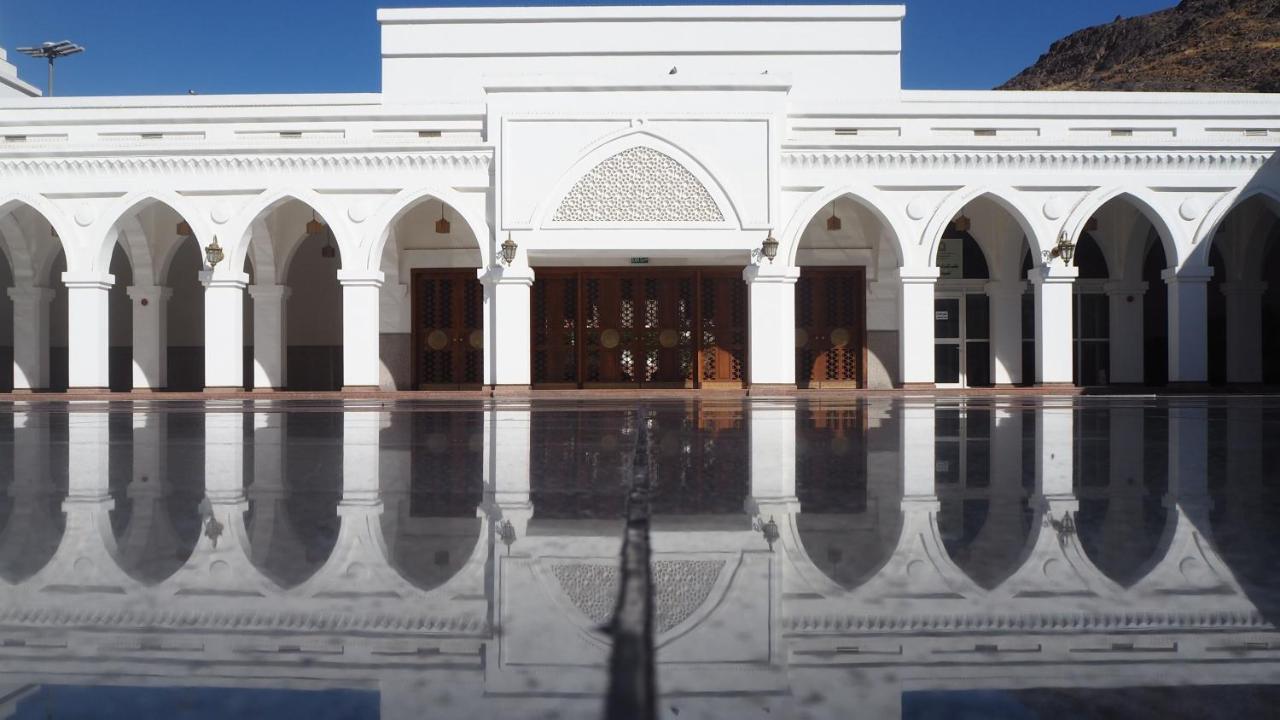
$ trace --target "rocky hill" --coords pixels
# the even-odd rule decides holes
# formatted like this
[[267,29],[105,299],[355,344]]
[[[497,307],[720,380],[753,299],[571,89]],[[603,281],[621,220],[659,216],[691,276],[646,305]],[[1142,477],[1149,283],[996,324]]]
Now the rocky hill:
[[1117,19],[1110,24],[1084,29],[1054,43],[1038,61],[999,88],[1009,90],[1093,90],[1243,92],[1280,92],[1280,0],[1183,0],[1176,7],[1143,16]]

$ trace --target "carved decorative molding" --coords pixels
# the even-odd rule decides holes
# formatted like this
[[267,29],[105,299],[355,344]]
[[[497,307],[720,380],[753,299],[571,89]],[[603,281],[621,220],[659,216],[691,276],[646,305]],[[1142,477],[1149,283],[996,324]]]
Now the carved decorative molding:
[[285,612],[266,610],[260,611],[224,612],[201,610],[166,610],[90,608],[68,609],[45,605],[41,606],[9,606],[0,611],[0,624],[27,627],[39,626],[52,627],[77,626],[130,629],[136,628],[190,630],[194,629],[247,631],[254,630],[391,632],[396,633],[454,633],[483,634],[489,631],[488,622],[482,617],[468,615],[446,616],[432,616],[390,612],[342,612],[326,608]]
[[784,630],[791,633],[885,632],[916,633],[927,631],[971,632],[980,631],[1062,631],[1066,632],[1099,631],[1107,632],[1124,629],[1214,629],[1270,629],[1274,627],[1258,612],[1157,612],[1136,610],[1124,613],[1076,613],[1046,614],[1001,612],[979,615],[930,615],[796,616],[785,618],[782,623]]
[[602,161],[578,181],[562,200],[553,217],[553,222],[580,223],[674,222],[723,222],[724,216],[706,187],[686,168],[669,156],[653,148],[638,146],[625,150]]
[[[655,591],[654,620],[658,634],[668,632],[690,618],[709,597],[725,565],[725,561],[657,560],[652,563],[652,574]],[[551,570],[564,593],[578,610],[600,628],[607,625],[612,617],[617,602],[619,569],[616,564],[574,563],[551,566]]]
[[302,154],[294,155],[272,154],[204,155],[22,158],[0,159],[0,175],[32,177],[73,175],[79,177],[111,176],[126,174],[207,174],[293,171],[301,173],[346,172],[379,172],[433,170],[488,170],[492,159],[492,152],[477,150],[423,152],[328,154]]
[[884,151],[794,150],[783,152],[783,165],[795,169],[988,169],[1034,170],[1200,170],[1237,171],[1257,170],[1273,156],[1269,152],[1038,152],[1034,151],[978,152],[918,152],[903,150]]

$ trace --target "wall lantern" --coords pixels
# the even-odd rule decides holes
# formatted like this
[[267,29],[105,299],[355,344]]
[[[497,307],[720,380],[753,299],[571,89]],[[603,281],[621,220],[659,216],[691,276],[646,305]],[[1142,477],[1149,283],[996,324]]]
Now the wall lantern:
[[185,238],[191,236],[193,233],[190,225],[184,220],[177,224],[176,228],[176,232],[179,238]]
[[832,232],[841,230],[842,226],[842,220],[836,215],[835,208],[835,202],[833,201],[831,206],[832,214],[827,220],[826,226],[828,231]]
[[516,258],[518,246],[513,240],[509,231],[508,236],[501,246],[501,255],[502,259],[507,266],[510,266]]
[[435,233],[445,235],[450,234],[451,224],[445,215],[445,204],[441,202],[441,218],[435,222]]
[[205,249],[205,257],[211,269],[216,267],[224,258],[224,253],[222,248],[218,243],[217,237],[215,235],[213,240]]
[[774,238],[771,229],[763,242],[761,248],[761,255],[768,260],[772,264],[777,255],[780,244],[778,240]]
[[1060,234],[1056,245],[1051,249],[1042,252],[1045,262],[1049,263],[1056,258],[1062,258],[1064,266],[1070,266],[1076,249],[1076,245],[1070,241],[1064,229]]
[[971,228],[971,220],[962,213],[952,220],[952,227],[956,233],[968,233]]
[[763,525],[761,529],[764,538],[768,544],[771,552],[773,551],[773,546],[780,536],[779,528],[775,520],[771,517],[768,522]]
[[509,520],[505,519],[499,525],[497,529],[499,539],[508,548],[508,554],[510,554],[510,548],[517,538],[517,533],[514,527]]

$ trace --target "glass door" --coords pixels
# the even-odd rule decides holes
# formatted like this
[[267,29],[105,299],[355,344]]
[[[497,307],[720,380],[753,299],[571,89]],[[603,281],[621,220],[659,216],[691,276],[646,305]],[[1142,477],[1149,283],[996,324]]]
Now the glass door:
[[960,387],[963,381],[962,328],[961,301],[959,297],[935,297],[935,385]]

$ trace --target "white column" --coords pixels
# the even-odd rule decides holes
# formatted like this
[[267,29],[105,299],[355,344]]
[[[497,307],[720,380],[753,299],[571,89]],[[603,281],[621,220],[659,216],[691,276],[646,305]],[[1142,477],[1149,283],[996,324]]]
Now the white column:
[[380,486],[380,436],[384,417],[383,413],[364,411],[343,412],[342,463],[342,497],[338,514],[343,515],[342,508],[346,506],[376,507],[377,512],[381,513]]
[[205,390],[237,390],[243,388],[243,312],[244,292],[249,279],[246,273],[231,273],[215,276],[208,271],[201,271],[200,278],[205,287]]
[[936,501],[936,407],[932,401],[908,400],[899,408],[901,445],[900,450],[904,502],[911,500],[921,500]]
[[751,406],[749,411],[750,447],[750,495],[746,512],[767,522],[770,516],[795,514],[801,511],[796,493],[796,406],[794,398],[774,404]]
[[115,281],[114,276],[75,272],[63,272],[62,278],[68,290],[68,385],[70,389],[103,390],[109,388],[109,292]]
[[287,366],[285,360],[287,333],[287,322],[286,303],[291,291],[288,287],[279,285],[253,285],[247,288],[253,304],[253,339],[254,367],[253,386],[255,390],[281,390],[287,386]]
[[1034,287],[1035,299],[1036,363],[1036,383],[1042,385],[1073,384],[1073,284],[1078,274],[1078,268],[1058,265],[1045,265],[1030,272],[1029,277]]
[[1262,300],[1268,284],[1260,282],[1231,282],[1222,284],[1221,289],[1226,299],[1226,327],[1227,381],[1231,383],[1262,383]]
[[55,294],[51,288],[29,286],[10,288],[7,293],[13,302],[14,349],[13,364],[14,391],[47,390],[49,382],[49,308]]
[[381,271],[339,270],[337,275],[343,291],[343,389],[377,389],[380,384],[380,291],[385,276]]
[[1144,338],[1144,297],[1149,285],[1144,282],[1109,282],[1103,287],[1109,298],[1110,361],[1109,380],[1111,384],[1142,384],[1145,379]]
[[167,383],[167,305],[173,290],[158,286],[133,286],[128,288],[127,292],[132,301],[133,350],[133,390],[163,389]]
[[992,358],[992,381],[996,386],[1021,384],[1022,380],[1022,299],[1027,284],[1019,281],[988,282],[985,289],[989,299]]
[[932,387],[935,382],[934,288],[939,274],[937,267],[909,271],[904,269],[899,273],[902,285],[900,315],[900,351],[902,367],[902,382],[905,387]]
[[530,291],[534,278],[533,269],[519,265],[509,267],[496,265],[485,271],[477,271],[484,288],[483,315],[485,344],[484,349],[484,384],[489,386],[528,387],[531,383],[531,312]]
[[1051,399],[1047,400],[1036,410],[1035,449],[1036,495],[1048,502],[1062,501],[1071,503],[1070,511],[1074,512],[1076,508],[1073,483],[1074,463],[1074,408],[1070,400],[1055,402]]
[[794,387],[796,383],[795,351],[796,345],[795,320],[795,286],[801,273],[800,268],[764,262],[748,265],[742,274],[748,290],[749,331],[748,368],[750,386],[779,385]]
[[483,481],[485,485],[485,505],[492,521],[509,521],[517,532],[517,539],[524,536],[534,510],[531,500],[530,454],[531,448],[531,414],[528,406],[503,410],[485,410],[485,430],[483,440]]
[[1212,267],[1188,267],[1178,271],[1169,268],[1162,273],[1168,289],[1169,383],[1206,383],[1208,379],[1207,370],[1207,285],[1212,275]]

